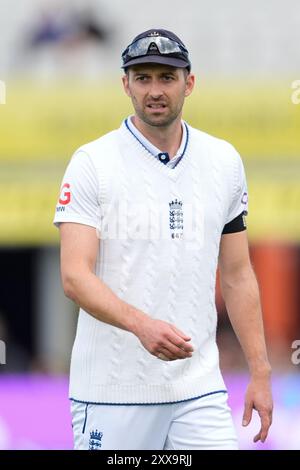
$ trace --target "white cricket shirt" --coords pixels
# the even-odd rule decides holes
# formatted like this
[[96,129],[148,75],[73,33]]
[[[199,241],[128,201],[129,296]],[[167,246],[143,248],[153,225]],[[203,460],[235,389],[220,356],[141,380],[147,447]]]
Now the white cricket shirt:
[[215,283],[220,239],[224,226],[247,209],[247,191],[243,165],[237,152],[229,143],[187,126],[187,139],[184,152],[178,164],[172,169],[155,158],[128,129],[125,121],[120,128],[80,148],[74,155],[65,173],[54,222],[75,222],[95,227],[99,232],[99,250],[95,274],[122,299],[156,318],[172,323],[191,337],[194,350],[192,358],[167,362],[159,360],[146,351],[136,336],[131,333],[101,322],[80,308],[76,337],[72,351],[70,382],[70,397],[83,402],[124,404],[176,402],[193,398],[218,390],[226,390],[219,368],[218,348],[215,341],[217,317],[215,305]]

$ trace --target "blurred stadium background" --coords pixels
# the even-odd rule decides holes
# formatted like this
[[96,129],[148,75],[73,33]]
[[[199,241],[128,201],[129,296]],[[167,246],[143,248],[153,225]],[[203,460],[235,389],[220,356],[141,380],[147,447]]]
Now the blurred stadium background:
[[67,379],[70,352],[76,325],[76,307],[64,298],[60,282],[58,234],[52,223],[55,205],[64,169],[73,151],[80,145],[118,126],[123,118],[131,112],[131,107],[120,86],[120,53],[138,32],[157,25],[178,32],[189,47],[194,70],[198,78],[196,91],[186,104],[185,119],[192,125],[230,141],[244,157],[250,195],[249,232],[252,259],[260,284],[268,345],[274,374],[275,415],[269,438],[265,445],[253,445],[252,438],[258,425],[257,418],[247,430],[240,426],[247,378],[246,364],[232,331],[218,288],[217,299],[219,314],[218,338],[221,354],[221,362],[228,386],[242,449],[300,449],[300,363],[300,356],[291,344],[300,337],[300,108],[291,84],[300,77],[300,24],[298,0],[255,0],[243,2],[236,0],[192,0],[188,2],[152,0],[150,4],[132,0],[69,0],[0,0],[0,77],[2,94],[0,104],[0,339],[6,343],[6,364],[0,365],[0,449],[67,449],[73,447],[67,393]]

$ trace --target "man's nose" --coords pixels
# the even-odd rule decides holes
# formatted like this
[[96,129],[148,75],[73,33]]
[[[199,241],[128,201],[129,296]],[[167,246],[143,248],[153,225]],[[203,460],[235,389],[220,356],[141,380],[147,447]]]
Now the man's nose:
[[151,87],[149,91],[149,94],[152,98],[157,99],[161,97],[163,93],[160,86],[159,82],[155,81],[154,80],[151,84]]

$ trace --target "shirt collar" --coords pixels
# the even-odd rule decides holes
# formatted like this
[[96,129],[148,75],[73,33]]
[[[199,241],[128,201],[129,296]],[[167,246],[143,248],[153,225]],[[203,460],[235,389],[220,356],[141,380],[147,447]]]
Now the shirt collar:
[[[131,132],[136,138],[154,157],[159,158],[159,156],[162,152],[166,153],[163,149],[161,150],[154,145],[139,131],[133,123],[132,118],[134,116],[130,116],[126,121],[128,127]],[[169,161],[168,166],[175,166],[184,154],[187,145],[187,141],[188,137],[186,125],[183,120],[181,123],[182,127],[182,137],[180,146],[177,151],[175,156]]]

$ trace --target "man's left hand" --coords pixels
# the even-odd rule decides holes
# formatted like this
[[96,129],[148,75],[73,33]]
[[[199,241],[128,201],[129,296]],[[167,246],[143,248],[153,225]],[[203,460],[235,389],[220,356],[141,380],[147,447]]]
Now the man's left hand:
[[272,395],[269,377],[261,377],[257,378],[252,378],[248,386],[245,398],[245,403],[242,426],[247,426],[250,422],[252,418],[252,412],[254,408],[260,416],[261,426],[259,433],[254,437],[253,441],[256,442],[260,440],[262,443],[266,440],[270,426],[271,426],[272,422],[273,404]]

